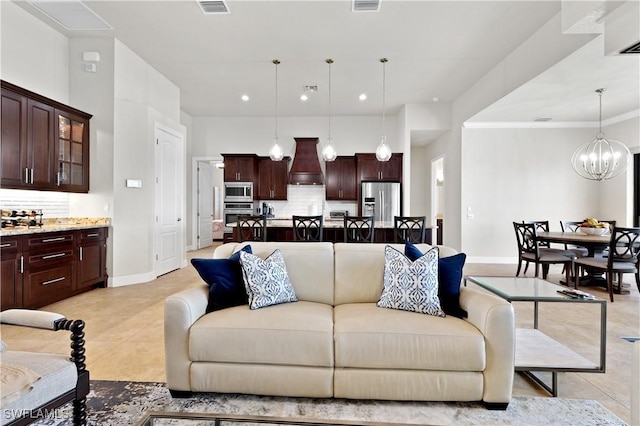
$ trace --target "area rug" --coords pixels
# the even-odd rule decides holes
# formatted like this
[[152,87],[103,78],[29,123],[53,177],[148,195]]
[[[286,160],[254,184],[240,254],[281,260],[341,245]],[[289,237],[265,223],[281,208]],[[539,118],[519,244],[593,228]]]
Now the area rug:
[[[294,398],[230,394],[196,393],[192,398],[172,399],[164,383],[92,381],[87,410],[90,425],[103,426],[116,426],[135,425],[144,415],[146,411],[159,411],[228,414],[357,421],[389,423],[406,423],[420,425],[623,425],[626,424],[596,401],[557,398],[525,397],[514,397],[505,411],[487,411],[481,403],[366,401],[335,399]],[[37,425],[60,426],[71,425],[71,408],[67,405],[50,418],[40,420]]]

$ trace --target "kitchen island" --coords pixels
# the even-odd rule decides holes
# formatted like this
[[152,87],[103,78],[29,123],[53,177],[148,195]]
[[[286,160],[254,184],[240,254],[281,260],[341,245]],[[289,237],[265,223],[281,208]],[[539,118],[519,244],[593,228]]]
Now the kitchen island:
[[[267,241],[293,241],[293,222],[291,218],[269,218],[267,221]],[[343,218],[324,218],[323,227],[323,241],[332,242],[344,242]],[[374,243],[395,243],[394,226],[394,221],[380,221],[375,223]],[[432,244],[432,232],[437,226],[427,226],[425,236],[425,244]],[[236,228],[236,223],[230,223],[225,225],[233,230],[232,241],[237,241]]]

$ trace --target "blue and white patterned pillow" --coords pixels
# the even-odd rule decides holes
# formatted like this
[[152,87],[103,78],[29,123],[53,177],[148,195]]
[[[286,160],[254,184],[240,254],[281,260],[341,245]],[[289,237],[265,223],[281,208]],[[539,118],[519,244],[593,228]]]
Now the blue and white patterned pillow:
[[413,262],[402,253],[390,246],[386,246],[385,253],[384,286],[380,299],[377,304],[378,307],[403,310],[442,317],[446,316],[442,310],[438,296],[438,248],[435,247]]
[[249,300],[250,309],[255,309],[278,304],[298,301],[296,294],[289,279],[285,263],[280,251],[277,249],[264,260],[252,254],[245,252],[240,252],[240,260],[244,280]]

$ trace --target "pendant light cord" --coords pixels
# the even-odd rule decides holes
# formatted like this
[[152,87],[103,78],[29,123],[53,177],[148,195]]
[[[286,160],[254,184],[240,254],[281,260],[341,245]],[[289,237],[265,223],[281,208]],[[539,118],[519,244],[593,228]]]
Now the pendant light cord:
[[325,62],[329,64],[329,79],[328,83],[329,89],[329,118],[328,133],[328,137],[330,141],[331,139],[331,128],[332,106],[332,96],[331,98],[332,90],[331,69],[331,68],[333,61],[332,59],[327,59]]
[[386,138],[386,125],[385,121],[386,99],[386,63],[388,62],[387,58],[381,58],[380,61],[383,65],[383,71],[382,94],[382,127],[383,138],[387,139]]
[[275,140],[279,139],[278,138],[278,65],[280,64],[280,60],[274,59],[273,62],[275,65]]

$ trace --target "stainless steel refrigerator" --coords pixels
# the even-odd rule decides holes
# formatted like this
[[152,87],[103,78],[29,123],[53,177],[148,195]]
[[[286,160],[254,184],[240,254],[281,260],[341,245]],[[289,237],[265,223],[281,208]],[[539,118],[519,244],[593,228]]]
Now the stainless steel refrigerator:
[[363,182],[361,194],[362,198],[361,209],[361,216],[375,216],[375,222],[386,221],[393,221],[395,216],[400,216],[401,208],[401,196],[400,183],[396,182]]

